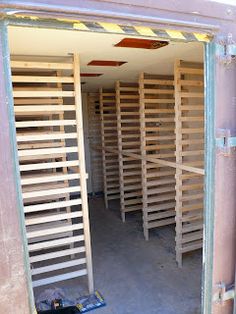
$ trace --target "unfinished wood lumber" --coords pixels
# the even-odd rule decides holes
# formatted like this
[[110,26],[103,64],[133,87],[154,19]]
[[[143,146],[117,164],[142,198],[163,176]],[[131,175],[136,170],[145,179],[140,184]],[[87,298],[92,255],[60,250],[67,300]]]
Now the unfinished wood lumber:
[[[141,145],[142,167],[142,186],[143,226],[145,239],[148,240],[150,229],[175,223],[175,170],[169,167],[168,163],[175,161],[175,136],[174,132],[175,128],[174,113],[174,82],[173,77],[154,75],[150,75],[142,73],[139,78],[140,100]],[[158,164],[150,161],[152,159],[163,159],[163,163]]]
[[[186,62],[177,60],[175,64],[175,119],[176,123],[175,127],[176,139],[176,162],[183,165],[197,167],[204,170],[204,75],[203,64],[199,63]],[[181,169],[176,169],[176,259],[179,266],[182,267],[182,257],[184,253],[198,249],[202,247],[203,230],[204,186],[204,176],[200,174],[185,171]]]
[[24,208],[26,230],[33,288],[83,276],[88,276],[88,285],[91,293],[93,289],[93,281],[87,201],[86,178],[84,157],[82,111],[80,85],[80,69],[78,56],[74,55],[74,59],[69,58],[61,62],[44,62],[24,60],[12,61],[12,76],[18,152]]
[[93,195],[99,192],[103,192],[103,165],[102,152],[101,147],[102,147],[101,124],[101,116],[99,98],[99,93],[88,93],[87,97],[88,113],[88,134],[89,138],[90,158],[91,179],[92,191]]
[[[140,155],[123,150],[122,153],[122,155],[140,160],[144,160],[155,164],[163,166],[167,166],[175,169],[179,169],[190,172],[198,174],[204,175],[205,172],[204,169],[195,167],[193,166],[189,166],[178,163],[171,161],[169,161],[162,159],[150,157],[144,157],[141,155]],[[118,149],[110,149],[106,148],[107,151],[110,152],[118,154]]]
[[117,121],[116,104],[116,95],[115,90],[100,89],[100,100],[101,120],[102,142],[103,173],[104,189],[105,205],[107,209],[109,206],[109,200],[120,199],[119,178],[119,171],[118,148]]
[[142,211],[142,196],[141,173],[141,160],[137,159],[137,158],[125,156],[124,153],[131,153],[141,155],[140,138],[140,130],[139,107],[139,90],[138,83],[127,83],[116,81],[116,96],[117,118],[118,145],[119,157],[119,167],[120,189],[120,199],[122,220],[125,221],[125,217],[126,213],[136,211]]

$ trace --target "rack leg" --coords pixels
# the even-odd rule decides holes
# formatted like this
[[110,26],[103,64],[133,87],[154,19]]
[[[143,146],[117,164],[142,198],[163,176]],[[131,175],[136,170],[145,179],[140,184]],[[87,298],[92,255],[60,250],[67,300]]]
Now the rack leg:
[[126,217],[125,212],[123,212],[121,213],[121,217],[123,224],[126,220]]
[[149,232],[148,228],[144,227],[144,236],[146,241],[150,240],[149,239]]

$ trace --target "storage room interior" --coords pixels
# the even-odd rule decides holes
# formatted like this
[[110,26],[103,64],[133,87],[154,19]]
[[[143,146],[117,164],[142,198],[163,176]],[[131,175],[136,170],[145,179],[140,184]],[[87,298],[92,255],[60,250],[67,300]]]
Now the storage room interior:
[[[33,289],[36,303],[48,288],[61,288],[68,298],[90,292],[95,288],[102,293],[108,305],[97,313],[132,314],[136,313],[195,314],[200,312],[202,264],[204,197],[204,47],[201,42],[191,41],[187,42],[133,35],[9,26],[9,35],[17,144],[26,232]],[[82,117],[75,99],[80,93],[81,84]],[[83,150],[85,154],[86,174],[81,170],[83,165]],[[85,213],[88,193],[89,218]]]

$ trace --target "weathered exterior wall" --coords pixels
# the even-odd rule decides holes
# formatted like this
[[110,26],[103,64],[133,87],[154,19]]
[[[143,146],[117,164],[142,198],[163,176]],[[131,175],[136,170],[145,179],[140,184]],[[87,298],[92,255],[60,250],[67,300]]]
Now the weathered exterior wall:
[[59,16],[91,18],[105,21],[105,19],[112,20],[126,20],[127,23],[140,23],[144,24],[144,21],[151,23],[156,23],[157,19],[166,19],[175,20],[184,24],[191,23],[203,23],[218,26],[222,32],[230,28],[231,23],[235,23],[236,17],[236,6],[232,6],[209,0],[171,0],[167,1],[163,0],[156,1],[156,0],[106,0],[79,0],[75,1],[71,0],[41,0],[34,2],[27,0],[15,0],[9,1],[1,0],[0,7],[6,7],[13,10],[18,10],[20,14],[30,9],[33,14],[33,10],[37,10],[37,15],[41,14],[45,16]]
[[15,163],[12,142],[12,129],[14,118],[13,114],[10,117],[10,111],[12,104],[6,89],[7,84],[9,84],[8,79],[9,73],[6,66],[8,59],[6,48],[6,29],[1,21],[0,24],[0,111],[0,198],[0,305],[0,314],[4,313],[13,314],[17,312],[23,314],[28,314],[29,310],[28,289],[27,285],[24,258],[22,236],[20,230],[19,207],[19,203],[17,187]]
[[[104,21],[121,22],[125,24],[135,24],[163,26],[169,23],[165,19],[174,20],[168,24],[173,28],[180,28],[187,29],[187,23],[192,23],[190,29],[197,29],[194,23],[210,24],[214,32],[217,36],[231,33],[236,40],[236,7],[205,0],[168,0],[147,0],[108,0],[104,1],[92,0],[85,1],[81,0],[76,1],[68,0],[41,0],[34,3],[30,0],[20,1],[0,1],[0,12],[4,13],[8,10],[19,10],[19,14],[23,14],[29,9],[32,13],[37,10],[35,14],[45,17],[100,20]],[[0,200],[1,244],[2,248],[0,252],[2,266],[0,272],[2,279],[1,284],[5,290],[0,293],[11,296],[14,290],[17,300],[22,297],[21,308],[17,310],[19,314],[27,313],[27,296],[22,255],[22,247],[19,229],[17,196],[15,183],[13,155],[11,147],[6,144],[10,142],[10,135],[7,99],[4,94],[4,77],[1,71],[0,85],[1,90],[0,105],[0,151],[5,153],[1,155],[0,169],[1,173],[0,189]],[[235,156],[227,157],[216,155],[215,174],[215,185],[212,190],[212,197],[215,201],[214,224],[214,253],[212,287],[221,281],[232,283],[234,279],[235,268],[236,234],[236,199],[235,195],[236,187],[236,163]],[[219,128],[229,128],[236,129],[236,121],[235,117],[236,111],[236,66],[227,67],[216,61],[215,74],[216,85],[215,98],[215,110],[216,114],[215,131]],[[232,314],[232,302],[227,302],[224,306],[213,305],[213,314]],[[0,66],[3,62],[2,49],[0,49]],[[211,27],[204,26],[207,30]]]

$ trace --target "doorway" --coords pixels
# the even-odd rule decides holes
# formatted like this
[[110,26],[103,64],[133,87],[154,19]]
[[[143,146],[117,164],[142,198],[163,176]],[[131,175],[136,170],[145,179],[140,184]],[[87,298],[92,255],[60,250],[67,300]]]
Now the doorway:
[[[94,34],[91,33],[74,33],[74,32],[68,33],[68,31],[65,31],[66,34],[67,44],[66,46],[64,45],[64,40],[63,43],[60,40],[60,36],[63,37],[63,31],[54,31],[60,33],[60,36],[51,34],[54,39],[51,49],[50,55],[46,55],[46,53],[41,50],[45,49],[43,43],[46,37],[44,32],[46,31],[47,35],[46,36],[50,36],[49,34],[51,30],[38,30],[38,33],[36,37],[35,29],[24,29],[24,32],[29,32],[28,35],[37,38],[38,45],[32,45],[32,50],[29,55],[29,51],[26,52],[17,50],[17,38],[20,41],[19,31],[17,35],[14,32],[17,32],[14,28],[10,29],[10,40],[12,35],[12,39],[15,36],[14,42],[12,42],[13,47],[15,44],[15,48],[12,48],[13,53],[15,55],[14,58],[23,60],[26,55],[33,59],[49,57],[53,59],[56,54],[58,58],[58,52],[60,52],[62,55],[59,57],[63,57],[63,59],[68,52],[69,46],[72,41],[74,43],[75,41],[73,37],[77,36],[78,42],[77,44],[87,48],[89,50],[89,47],[93,47],[93,43],[97,47],[97,50],[94,48],[91,51],[94,51],[90,56],[88,51],[85,51],[83,60],[83,53],[81,52],[80,57],[82,62],[84,62],[85,65],[83,69],[83,63],[81,65],[81,76],[82,88],[83,93],[91,93],[98,92],[98,89],[100,88],[100,93],[101,93],[101,87],[103,90],[109,89],[108,95],[110,93],[110,90],[113,87],[113,92],[116,98],[115,87],[114,85],[115,82],[119,81],[119,82],[125,81],[125,83],[137,83],[140,72],[147,73],[145,77],[147,80],[160,80],[164,78],[160,76],[165,76],[165,80],[175,80],[170,76],[174,74],[174,64],[178,57],[184,60],[187,63],[191,63],[193,68],[190,67],[190,69],[200,70],[197,66],[193,66],[193,63],[197,62],[199,64],[203,61],[203,49],[202,44],[197,43],[176,43],[170,41],[166,46],[156,50],[155,49],[135,48],[133,46],[132,48],[127,47],[115,47],[115,44],[118,44],[122,40],[124,36],[112,35],[109,40],[106,34],[96,34],[96,40]],[[121,196],[120,189],[118,189],[118,201],[114,198],[110,201],[113,204],[105,207],[109,207],[110,211],[104,208],[103,202],[101,202],[101,199],[97,197],[99,196],[99,192],[105,192],[105,191],[94,191],[93,199],[90,202],[92,209],[91,211],[95,213],[92,213],[92,224],[95,224],[94,228],[92,225],[92,230],[95,230],[94,241],[99,243],[98,239],[100,238],[99,232],[102,231],[96,226],[96,221],[101,221],[100,226],[103,223],[109,228],[105,233],[107,233],[110,227],[106,225],[105,219],[108,219],[108,222],[110,218],[110,223],[118,226],[117,228],[122,228],[121,241],[124,243],[126,238],[129,236],[132,236],[128,240],[135,248],[135,239],[141,237],[143,228],[142,213],[142,207],[140,211],[136,213],[136,210],[128,211],[125,224],[121,223],[119,212],[121,207],[119,201]],[[166,264],[168,264],[171,260],[173,263],[174,273],[181,274],[175,264],[175,256],[173,261],[173,252],[175,247],[175,230],[174,225],[175,219],[173,219],[174,216],[168,216],[165,210],[166,218],[171,219],[172,222],[169,225],[156,226],[150,231],[150,241],[146,242],[143,237],[141,242],[139,242],[140,247],[137,248],[140,254],[139,257],[141,259],[140,262],[146,262],[142,260],[143,255],[145,255],[145,252],[148,253],[146,255],[152,260],[157,258],[155,250],[155,241],[158,248],[162,251],[164,255],[163,259],[159,256],[160,260],[154,262],[154,266],[152,268],[154,272],[149,274],[150,278],[153,278],[153,274],[160,275],[159,271],[156,270],[160,270],[160,272],[164,272],[164,269],[166,269]],[[164,151],[159,152],[160,147],[154,149],[154,147],[151,148],[152,153],[147,157],[146,162],[151,169],[159,168],[156,165],[154,167],[152,158],[163,159],[163,157],[160,157],[161,154],[168,155],[165,160],[167,164],[162,166],[165,171],[170,171],[176,168],[169,166],[171,163],[175,163],[175,157],[171,150],[175,144],[173,144],[175,139],[173,134],[165,134],[163,136],[168,136],[168,140],[174,141],[165,145],[169,145],[168,148],[164,147]],[[116,50],[118,55],[118,50],[120,55],[118,62],[125,62],[121,66],[108,67],[106,65],[90,65],[88,69],[88,65],[91,61],[117,61],[115,58],[115,55],[110,53],[108,48],[106,49],[107,46],[109,44],[114,52]],[[196,255],[187,256],[193,264],[192,264],[193,268],[190,267],[189,274],[194,274],[194,278],[198,278],[200,280],[201,274],[200,266],[197,264],[201,260],[199,253],[196,253]],[[102,157],[101,160],[104,159],[104,153],[110,154],[110,156],[114,157],[115,154],[117,159],[118,159],[117,168],[118,169],[118,176],[115,178],[118,179],[118,188],[121,186],[119,170],[119,154],[120,154],[120,148],[118,144],[115,152],[104,149],[104,143],[102,149],[100,149]],[[186,123],[190,123],[192,127],[188,129],[192,129],[196,127],[196,124],[202,124],[202,117],[197,116],[196,111],[199,112],[200,109],[194,110],[195,112],[194,115],[197,117],[191,116],[192,120],[186,120],[186,116],[180,117]],[[121,155],[124,156],[122,158],[128,161],[126,170],[130,167],[128,165],[132,163],[132,168],[134,163],[129,161],[132,161],[132,158],[135,158],[134,156],[126,154],[137,154],[137,152],[128,151],[125,149],[125,153],[122,153],[122,147],[121,147]],[[184,179],[191,183],[193,189],[195,184],[195,190],[197,187],[199,189],[203,188],[203,184],[198,182],[196,183],[194,178],[190,178],[190,182],[189,177]],[[173,116],[172,117],[169,115],[174,114],[173,108],[167,107],[165,109],[170,111],[167,112],[168,114],[164,119],[169,119],[167,123],[171,123],[170,119],[173,121]],[[153,313],[158,313],[158,304],[154,304],[155,297],[153,296],[153,299],[151,299],[150,303],[153,304]],[[193,306],[193,311],[200,311],[200,281],[199,281],[199,302],[197,306],[195,305]],[[111,235],[111,238],[104,239],[104,247],[111,245],[109,241],[112,240],[112,236],[114,237],[113,243],[115,239],[115,234]],[[104,115],[110,115],[110,120],[113,114],[116,117],[117,115],[116,110],[115,113],[108,111],[112,109],[105,109],[103,113]],[[187,280],[188,272],[183,271],[183,275],[180,281],[177,280],[179,285],[182,286],[181,280]],[[166,172],[165,176],[168,180],[173,180],[175,178],[175,169],[173,173],[168,175]],[[185,143],[184,145],[190,145],[189,141],[200,140],[198,137],[185,138],[183,140],[188,141],[188,144]],[[99,254],[93,258],[95,262],[94,269],[96,274],[96,264],[99,264],[99,261],[96,262],[96,259],[99,260],[100,249],[99,252],[96,253]],[[140,196],[140,191],[138,195],[136,191],[132,193],[136,193],[133,197],[137,201],[138,197],[141,197],[140,203],[142,204],[142,192],[141,192],[141,196]],[[156,65],[156,68],[154,68],[153,63],[154,61],[152,60],[157,59],[157,54],[160,57],[159,64]],[[194,202],[190,205],[198,208],[193,208],[191,210],[199,210],[199,203]],[[149,86],[153,84],[150,84],[150,81],[147,83],[149,91],[148,93],[153,95],[153,88]],[[132,113],[132,116],[138,117],[137,121],[132,121],[128,123],[137,123],[138,120],[140,120],[137,112]],[[153,115],[155,108],[152,106],[146,109],[149,110],[149,114]],[[184,172],[184,174],[182,173],[184,171],[191,172],[185,168],[180,169],[182,171],[179,176],[188,175]],[[166,187],[161,187],[161,194],[165,195],[166,192],[165,189]],[[170,285],[170,281],[163,275],[163,282],[168,282],[168,285]],[[128,304],[124,306],[127,306],[127,313],[132,313],[132,307],[130,309]],[[134,295],[134,300],[141,297],[141,289],[139,291],[140,295]],[[147,250],[147,247],[151,247],[150,251],[144,251],[144,254],[141,253],[142,252],[141,248],[143,247],[144,250]],[[156,187],[158,184],[157,182],[150,182],[150,187],[153,184]],[[100,213],[101,216],[98,215],[98,211],[96,211],[97,206],[102,211]],[[190,220],[196,219],[196,211],[193,216],[191,216]],[[187,104],[188,106],[195,106],[194,101]],[[195,266],[199,271],[198,275],[193,270]],[[144,159],[138,159],[141,160],[139,163],[144,165],[145,158]],[[202,155],[202,149],[197,148],[196,150],[200,152],[199,155]],[[114,140],[114,134],[109,139],[110,142]],[[194,156],[193,152],[192,155],[190,153],[186,153],[185,156]],[[122,270],[117,270],[118,275],[121,271],[124,276],[125,273]],[[128,65],[131,64],[131,61],[126,61],[126,60],[132,60],[132,66],[128,69]],[[141,178],[139,179],[142,186],[142,172],[140,172]],[[159,121],[150,121],[148,122],[158,124]],[[159,285],[155,287],[154,292],[158,290]],[[102,52],[99,52],[98,47],[102,47]],[[50,50],[49,46],[46,47],[47,53]],[[131,149],[137,149],[137,143],[134,144],[136,145],[134,148],[131,147]],[[136,287],[138,283],[134,281],[133,285]],[[196,83],[193,83],[196,90],[199,86],[196,86]],[[111,99],[108,99],[109,106],[111,105]],[[192,256],[196,257],[196,260],[191,260]],[[164,289],[163,292],[168,293],[169,290]],[[192,165],[187,164],[183,166],[191,167]],[[128,246],[126,248],[130,252],[131,245],[130,247]],[[193,81],[192,78],[185,79],[189,81]],[[186,90],[181,92],[188,92],[188,88],[185,87]],[[166,275],[170,276],[167,268]],[[144,119],[151,119],[151,117],[144,117]],[[133,93],[126,95],[127,96],[133,96]],[[74,51],[75,48],[72,47],[70,51]],[[171,88],[169,89],[169,95],[171,95]],[[199,238],[197,240],[202,239],[199,232]],[[110,281],[112,273],[108,276]],[[162,200],[162,205],[167,203]],[[99,44],[96,44],[99,36]],[[81,42],[87,42],[87,45],[85,45]],[[193,75],[193,73],[187,73],[187,75]],[[163,120],[163,117],[159,117],[159,120]],[[171,183],[168,181],[168,184],[175,184],[175,182]],[[113,251],[114,247],[110,247],[111,251]],[[160,125],[155,126],[156,128],[160,128]],[[162,110],[165,107],[161,108],[159,107],[159,110]],[[131,253],[132,257],[135,257],[135,255]],[[138,268],[141,268],[141,266],[137,264]],[[97,277],[101,279],[101,274]],[[127,288],[124,286],[123,292]],[[135,180],[137,181],[136,174],[135,174]],[[158,206],[157,202],[153,205]],[[147,60],[147,66],[144,60]],[[200,67],[201,72],[201,76],[203,72]],[[191,93],[197,93],[193,90]],[[187,111],[192,110],[189,107]],[[130,143],[125,145],[129,147]],[[97,243],[96,248],[100,246]],[[145,271],[148,274],[148,268]],[[116,140],[118,142],[119,138],[117,137]],[[156,81],[154,85],[158,85]],[[173,99],[169,103],[173,103]],[[133,138],[129,136],[125,138]],[[122,218],[124,222],[124,214]],[[96,228],[97,228],[97,236],[96,236]],[[168,250],[170,254],[172,252],[172,254],[168,255]],[[116,287],[118,287],[118,279]],[[191,95],[192,99],[195,96]],[[151,140],[151,145],[154,145]],[[90,174],[90,176],[93,176],[93,173]],[[169,176],[174,176],[170,179]],[[189,187],[186,188],[189,192]],[[185,211],[190,212],[190,209]],[[167,243],[172,241],[172,244]],[[172,313],[170,308],[169,313]],[[97,69],[92,71],[90,69]],[[161,77],[154,77],[157,75]],[[131,88],[135,86],[128,86]],[[169,96],[165,98],[170,99]],[[152,156],[155,154],[159,156]],[[102,73],[99,72],[100,68]],[[169,170],[165,169],[166,166]],[[190,233],[193,231],[191,228]],[[154,255],[150,254],[149,253],[154,253]],[[106,287],[110,290],[109,286]],[[116,60],[110,60],[111,58]],[[172,91],[172,97],[173,97],[173,91]],[[128,97],[130,100],[132,97]],[[152,103],[156,103],[152,100]],[[135,108],[135,106],[129,106]],[[126,113],[130,111],[126,110]],[[133,142],[137,142],[137,139]],[[181,152],[183,158],[183,152]],[[102,166],[104,168],[104,162]],[[152,173],[156,173],[153,170]],[[127,263],[127,260],[123,262]],[[121,269],[124,269],[122,265]],[[184,267],[181,269],[181,273]],[[152,287],[152,293],[153,293],[153,287]],[[170,295],[174,295],[174,292]],[[149,294],[148,300],[151,294]],[[144,55],[147,56],[145,59]],[[55,40],[56,37],[58,41]],[[21,47],[23,47],[21,42]],[[169,49],[167,54],[167,49]],[[155,87],[157,89],[161,88]],[[203,98],[204,96],[199,96]],[[151,97],[151,99],[156,99]],[[116,101],[115,101],[115,106],[116,106]],[[155,114],[160,114],[160,112]],[[143,191],[141,186],[141,191]],[[92,231],[92,236],[93,236],[93,231]],[[190,234],[191,239],[192,234]],[[112,260],[110,266],[112,265]],[[184,308],[182,308],[182,313]],[[41,41],[42,44],[39,44]],[[101,102],[98,103],[101,105]],[[132,102],[129,102],[132,105]],[[203,144],[203,141],[200,142]],[[111,175],[108,176],[111,178]],[[171,187],[168,187],[169,190]],[[127,199],[130,200],[130,197]],[[160,211],[163,212],[163,209]],[[127,226],[130,226],[130,229]],[[143,275],[143,272],[140,273]],[[140,282],[143,282],[143,279]],[[163,299],[163,296],[160,297]],[[90,38],[88,34],[90,34]],[[181,107],[183,104],[181,103]],[[189,127],[185,127],[185,129]],[[194,145],[196,145],[196,141]],[[159,144],[159,146],[163,144]],[[163,149],[163,145],[161,149]],[[200,230],[202,230],[202,226]],[[95,249],[95,253],[97,249]],[[165,306],[167,306],[165,302]]]

